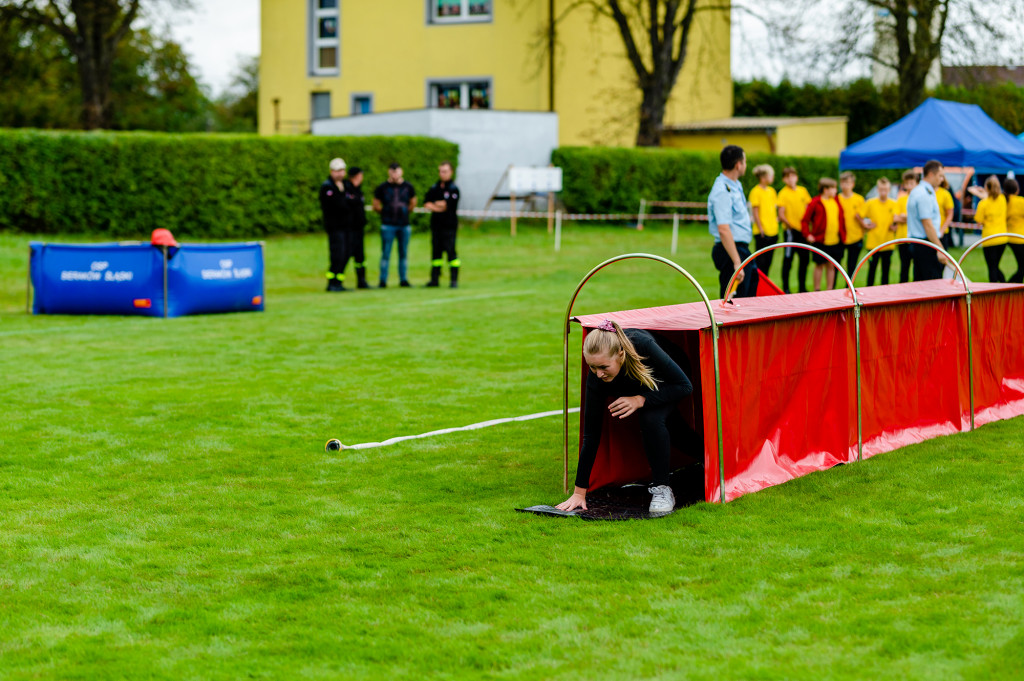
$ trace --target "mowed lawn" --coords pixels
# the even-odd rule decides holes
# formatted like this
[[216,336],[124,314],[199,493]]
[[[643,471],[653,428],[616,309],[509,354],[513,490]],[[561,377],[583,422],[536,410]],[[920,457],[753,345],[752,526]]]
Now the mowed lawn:
[[[408,679],[1011,679],[1024,675],[1024,422],[1002,422],[816,474],[721,505],[701,503],[654,522],[591,523],[518,514],[514,507],[561,501],[561,419],[547,418],[364,450],[324,453],[330,436],[352,444],[561,407],[562,317],[575,286],[589,269],[611,255],[640,251],[669,256],[670,231],[660,224],[640,232],[623,227],[567,224],[561,253],[540,225],[523,226],[515,240],[497,223],[461,234],[462,287],[323,293],[327,241],[321,234],[267,240],[267,312],[164,319],[25,315],[26,235],[0,235],[0,679]],[[630,260],[600,273],[582,293],[576,311],[596,312],[696,300],[685,279],[659,263]],[[686,228],[676,260],[717,295],[706,230]],[[421,286],[429,270],[429,237],[413,236],[411,279]],[[977,253],[967,272],[982,279],[985,262]],[[378,238],[366,243],[374,281]]]

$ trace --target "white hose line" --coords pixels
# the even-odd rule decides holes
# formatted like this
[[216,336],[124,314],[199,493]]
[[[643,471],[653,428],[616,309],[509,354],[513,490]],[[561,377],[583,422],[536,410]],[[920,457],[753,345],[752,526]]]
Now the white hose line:
[[[344,450],[375,448],[394,444],[402,441],[425,438],[454,432],[474,430],[505,423],[525,421],[563,414],[563,410],[550,411],[514,417],[495,419],[460,427],[447,428],[416,435],[395,437],[381,442],[362,443],[351,445],[343,445]],[[568,413],[578,413],[580,408],[571,408]]]

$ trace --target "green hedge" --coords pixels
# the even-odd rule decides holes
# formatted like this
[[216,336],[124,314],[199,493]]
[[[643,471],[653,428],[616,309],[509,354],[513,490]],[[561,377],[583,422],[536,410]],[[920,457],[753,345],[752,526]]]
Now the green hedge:
[[[705,201],[712,185],[721,170],[718,153],[660,149],[579,147],[562,147],[553,152],[552,163],[563,170],[563,190],[561,198],[567,210],[576,213],[636,213],[641,200]],[[800,182],[814,195],[816,191],[818,178],[824,176],[838,178],[838,159],[752,154],[748,157],[748,171],[741,181],[748,192],[757,182],[752,171],[754,166],[763,163],[771,164],[776,170],[775,187],[780,190],[783,185],[781,171],[784,166],[794,166],[800,174]],[[857,171],[857,191],[863,194],[872,188],[878,177],[885,175],[898,182],[899,171]]]
[[406,178],[415,185],[421,196],[436,179],[436,164],[446,158],[457,164],[458,146],[441,140],[409,137],[259,137],[255,135],[55,132],[32,130],[0,130],[0,229],[36,233],[88,233],[120,238],[147,238],[154,227],[166,227],[179,237],[226,239],[252,238],[272,234],[318,231],[321,227],[317,190],[328,174],[327,162],[336,155],[365,169],[364,192],[369,200],[374,186],[386,180],[387,165],[395,159],[403,164]]

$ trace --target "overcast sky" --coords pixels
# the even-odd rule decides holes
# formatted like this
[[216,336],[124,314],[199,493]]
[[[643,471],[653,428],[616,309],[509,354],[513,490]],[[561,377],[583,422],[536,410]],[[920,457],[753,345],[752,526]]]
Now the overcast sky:
[[[229,84],[231,76],[236,69],[240,58],[258,55],[260,47],[260,0],[192,0],[194,7],[192,11],[177,12],[157,11],[153,24],[157,26],[167,26],[173,38],[184,47],[202,82],[211,87],[213,94],[220,94]],[[733,12],[732,69],[734,78],[745,80],[755,77],[764,77],[775,80],[781,75],[781,66],[757,45],[764,45],[762,26],[741,13]]]
[[169,13],[159,13],[154,22],[157,27],[167,26],[173,38],[183,46],[201,82],[211,87],[215,96],[228,87],[232,74],[236,71],[240,59],[258,55],[260,50],[260,0],[193,0],[194,10]]

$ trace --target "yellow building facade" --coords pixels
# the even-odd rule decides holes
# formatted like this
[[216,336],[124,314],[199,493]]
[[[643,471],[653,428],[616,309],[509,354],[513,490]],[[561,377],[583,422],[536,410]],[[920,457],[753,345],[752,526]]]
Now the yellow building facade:
[[[556,111],[559,115],[560,145],[631,145],[635,143],[640,93],[617,27],[611,19],[584,7],[567,12],[573,0],[261,0],[261,50],[258,130],[263,135],[308,133],[314,119],[434,107],[479,108],[512,111]],[[719,0],[706,0],[707,8],[697,13],[690,35],[688,54],[666,110],[666,125],[729,116],[733,110],[729,52],[729,14]],[[553,79],[548,56],[551,52],[548,30],[552,13],[556,18]]]
[[748,153],[768,153],[789,156],[804,156],[837,157],[846,146],[848,119],[843,116],[829,117],[783,118],[731,118],[683,123],[666,126],[661,146],[698,151],[719,151],[725,146],[731,144],[740,146]]

